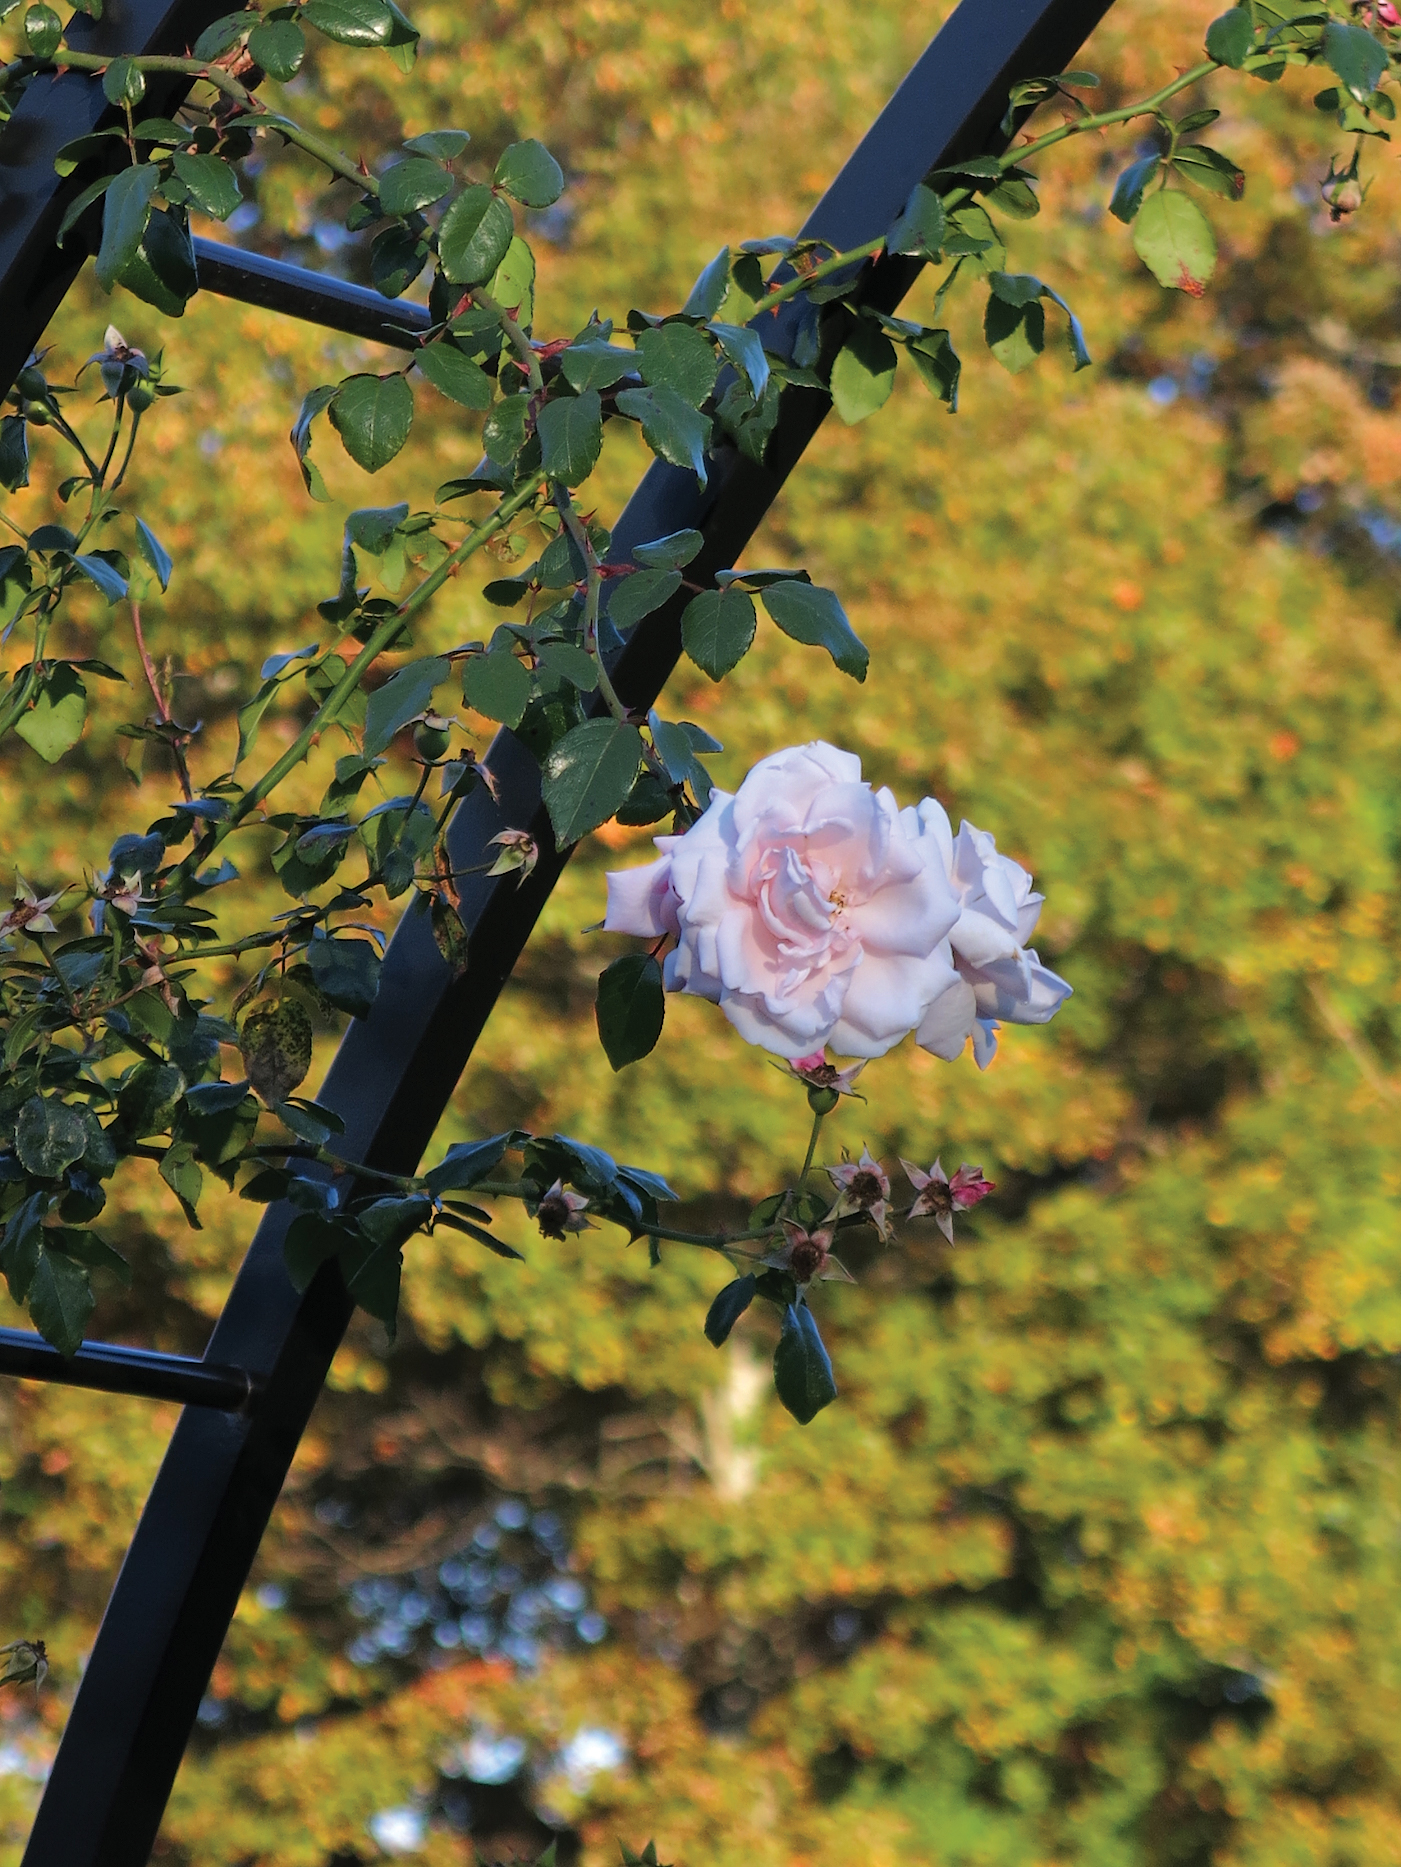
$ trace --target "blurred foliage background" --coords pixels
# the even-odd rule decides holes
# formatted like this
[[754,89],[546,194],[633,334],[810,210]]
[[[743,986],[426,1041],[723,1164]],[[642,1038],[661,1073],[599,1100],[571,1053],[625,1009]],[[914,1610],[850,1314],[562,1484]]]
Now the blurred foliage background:
[[[1097,368],[1074,378],[1060,350],[1014,381],[982,351],[975,298],[951,301],[966,372],[963,411],[952,420],[910,381],[861,429],[829,423],[767,525],[753,562],[801,562],[839,591],[874,660],[861,690],[769,632],[720,698],[693,669],[677,675],[676,705],[726,741],[722,783],[774,748],[820,734],[861,752],[871,778],[990,827],[1048,893],[1040,950],[1078,992],[1052,1030],[1009,1030],[987,1075],[906,1048],[870,1071],[828,1132],[855,1150],[980,1162],[999,1187],[950,1252],[927,1226],[819,1298],[843,1397],[803,1430],[771,1394],[767,1320],[750,1316],[718,1355],[699,1327],[724,1268],[670,1249],[659,1272],[602,1230],[503,1264],[449,1233],[413,1245],[398,1344],[361,1317],[340,1356],[214,1677],[159,1847],[170,1867],[346,1867],[396,1854],[434,1866],[533,1851],[558,1830],[563,1862],[614,1860],[618,1836],[694,1867],[1138,1867],[1370,1867],[1401,1860],[1401,1240],[1397,755],[1401,750],[1401,314],[1396,157],[1378,144],[1364,213],[1335,227],[1317,193],[1339,132],[1290,81],[1217,85],[1215,142],[1250,173],[1243,203],[1210,202],[1224,263],[1204,301],[1158,291],[1104,207],[1133,137],[1077,143],[1041,162],[1043,218],[1017,229],[1011,264],[1053,282],[1085,318]],[[417,130],[460,123],[486,166],[510,139],[539,135],[566,166],[568,194],[536,222],[538,335],[573,332],[591,310],[670,309],[723,241],[794,229],[948,8],[598,0],[429,0],[415,75],[319,46],[291,90],[301,115],[372,161]],[[413,441],[381,489],[323,442],[331,509],[306,499],[284,436],[306,388],[376,359],[366,347],[202,296],[178,325],[84,280],[48,336],[72,370],[113,320],[188,389],[152,417],[135,491],[181,568],[145,627],[216,756],[263,655],[315,637],[314,602],[336,588],[343,508],[428,491],[478,457],[464,413],[422,392]],[[647,857],[646,833],[610,831],[574,861],[472,1064],[438,1143],[519,1123],[571,1132],[664,1171],[706,1217],[727,1220],[801,1156],[806,1106],[707,1006],[674,1002],[660,1049],[614,1078],[593,1033],[593,980],[617,943],[576,931],[601,914],[603,867]],[[47,1639],[52,1681],[0,1703],[0,1860],[16,1862],[65,1711],[173,1416],[149,1404],[10,1384],[0,1391],[0,1572],[6,1633]],[[0,753],[8,862],[42,886],[159,812],[172,781],[101,724],[52,772],[12,740]],[[253,1225],[251,1207],[207,1194],[202,1232],[184,1231],[155,1177],[107,1228],[137,1266],[131,1291],[105,1294],[93,1332],[198,1354]],[[1097,107],[1144,94],[1195,57],[1214,5],[1121,0],[1078,62],[1103,74]],[[261,168],[234,231],[247,245],[364,277],[308,167],[293,152]],[[453,585],[423,632],[434,647],[481,631],[476,591]],[[606,520],[645,461],[623,440],[592,487]],[[77,633],[136,673],[123,613],[92,611]]]

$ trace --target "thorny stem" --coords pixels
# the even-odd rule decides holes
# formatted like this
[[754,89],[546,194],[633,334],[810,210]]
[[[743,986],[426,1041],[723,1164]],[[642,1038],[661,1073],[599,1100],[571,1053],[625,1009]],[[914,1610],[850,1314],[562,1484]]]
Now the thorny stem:
[[[135,641],[146,679],[156,705],[158,719],[161,724],[173,727],[177,735],[181,731],[171,714],[163,693],[144,639],[139,603],[133,600],[130,604]],[[177,766],[177,771],[185,801],[192,801],[193,795],[183,745],[173,736],[167,742]]]
[[1174,96],[1198,83],[1221,68],[1217,60],[1207,59],[1185,71],[1150,97],[1119,109],[1086,116],[1065,124],[1012,151],[1002,159],[1004,168],[1012,167],[1071,137],[1130,121],[1140,116],[1152,114]]

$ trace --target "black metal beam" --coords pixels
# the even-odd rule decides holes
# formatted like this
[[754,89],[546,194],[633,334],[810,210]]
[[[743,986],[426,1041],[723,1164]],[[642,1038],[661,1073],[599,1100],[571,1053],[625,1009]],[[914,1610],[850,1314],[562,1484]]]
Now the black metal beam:
[[[86,259],[86,245],[76,231],[61,250],[55,241],[65,210],[94,173],[87,169],[61,180],[54,168],[54,157],[63,145],[120,117],[106,102],[100,83],[72,69],[56,78],[33,79],[0,137],[0,373],[0,396],[7,392]],[[183,55],[206,26],[229,11],[227,0],[107,0],[100,21],[76,14],[65,35],[74,50],[106,54]],[[190,81],[178,75],[151,74],[142,113],[169,115],[187,93]]]
[[194,239],[200,289],[395,348],[413,350],[431,322],[427,307],[405,300],[389,300],[375,290],[205,238]]
[[[290,1286],[281,1256],[288,1209],[273,1208],[260,1225],[208,1347],[209,1358],[246,1367],[266,1386],[254,1413],[242,1417],[190,1409],[181,1418],[118,1579],[67,1726],[25,1855],[26,1867],[145,1867],[196,1711],[266,1524],[352,1309],[338,1270],[327,1264],[302,1298]],[[457,816],[452,851],[458,872],[480,865],[487,841],[502,826],[529,827],[541,843],[542,859],[525,887],[473,875],[462,901],[470,938],[467,974],[452,980],[420,915],[405,916],[392,940],[372,1016],[349,1026],[319,1098],[346,1120],[346,1157],[393,1170],[412,1172],[568,856],[554,852],[534,759],[504,731],[487,754],[501,794],[496,805],[479,789]],[[876,237],[889,225],[916,180],[955,156],[998,146],[997,128],[1012,81],[1066,67],[1111,0],[963,0],[811,216],[806,230],[847,247]],[[691,475],[654,464],[615,527],[613,551],[620,560],[645,538],[694,524],[706,537],[700,574],[735,563],[830,405],[818,391],[787,394],[763,467],[722,450],[703,493]],[[614,673],[623,699],[639,707],[655,700],[679,653],[679,605],[641,623]],[[893,310],[919,269],[897,259],[871,267],[860,287],[870,302]]]
[[235,1412],[243,1411],[254,1395],[254,1384],[246,1370],[124,1345],[86,1342],[68,1359],[38,1335],[4,1328],[0,1333],[0,1375]]

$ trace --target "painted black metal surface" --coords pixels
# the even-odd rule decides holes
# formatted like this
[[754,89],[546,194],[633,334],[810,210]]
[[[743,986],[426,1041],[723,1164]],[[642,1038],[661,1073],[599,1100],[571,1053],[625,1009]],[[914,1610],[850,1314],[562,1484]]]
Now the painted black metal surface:
[[0,1328],[0,1374],[16,1378],[60,1384],[235,1412],[242,1410],[253,1397],[253,1385],[245,1370],[146,1349],[86,1341],[72,1358],[67,1358],[36,1334]]
[[[25,1856],[26,1867],[140,1867],[147,1861],[195,1714],[262,1534],[351,1312],[338,1270],[328,1264],[300,1299],[287,1280],[280,1247],[288,1212],[274,1207],[260,1226],[207,1349],[208,1361],[247,1369],[263,1390],[254,1409],[240,1416],[192,1407],[183,1414],[123,1565],[65,1732]],[[453,982],[421,916],[407,915],[391,943],[373,1015],[349,1026],[320,1096],[346,1120],[346,1156],[400,1172],[413,1170],[568,856],[556,854],[540,802],[535,761],[504,731],[487,754],[501,793],[495,806],[480,789],[456,819],[453,856],[458,871],[480,865],[488,838],[504,826],[531,828],[545,853],[526,886],[474,876],[462,902],[470,937],[468,972]],[[889,225],[916,180],[952,157],[998,146],[997,128],[1012,81],[1066,67],[1111,0],[965,0],[908,77],[810,218],[806,229],[845,247],[875,238]],[[727,451],[716,458],[704,493],[692,476],[657,464],[649,470],[615,528],[613,552],[621,560],[643,539],[693,524],[706,536],[699,574],[734,564],[831,405],[819,391],[789,392],[762,467]],[[654,701],[679,655],[679,602],[641,623],[613,673],[619,692],[633,706]],[[869,267],[859,291],[872,304],[893,311],[920,268],[899,258]]]
[[426,307],[404,300],[389,300],[375,290],[198,236],[193,242],[201,289],[395,348],[412,349],[431,321]]

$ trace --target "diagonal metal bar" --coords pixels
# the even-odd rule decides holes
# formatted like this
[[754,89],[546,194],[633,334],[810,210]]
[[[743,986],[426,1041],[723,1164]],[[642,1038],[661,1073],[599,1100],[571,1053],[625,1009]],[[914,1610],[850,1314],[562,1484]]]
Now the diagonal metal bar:
[[194,243],[200,288],[217,294],[395,348],[413,349],[432,322],[427,307],[405,300],[389,300],[375,290],[198,236]]
[[[208,1359],[247,1368],[265,1387],[255,1411],[238,1417],[192,1407],[182,1415],[123,1566],[65,1732],[24,1859],[27,1867],[140,1867],[147,1861],[198,1705],[276,1498],[352,1309],[338,1270],[327,1264],[301,1298],[288,1281],[280,1249],[289,1212],[274,1207],[260,1225],[208,1347]],[[539,771],[524,747],[503,731],[487,755],[501,791],[497,806],[480,789],[458,815],[452,855],[459,871],[480,864],[488,837],[506,825],[531,828],[545,853],[526,886],[473,876],[462,900],[470,941],[466,976],[452,980],[421,916],[407,915],[391,943],[373,1013],[350,1025],[320,1096],[346,1120],[346,1156],[391,1170],[412,1172],[563,866],[539,802]],[[1020,78],[1064,69],[1111,0],[1004,0],[992,13],[981,0],[963,0],[812,214],[805,230],[847,248],[880,235],[917,180],[949,159],[995,147],[1009,85]],[[736,561],[830,407],[818,390],[788,393],[763,466],[722,452],[703,493],[689,475],[656,464],[647,473],[615,528],[613,552],[621,560],[644,539],[689,525],[703,531],[702,575]],[[619,660],[614,682],[629,705],[654,701],[680,654],[679,603],[642,623]],[[869,303],[893,311],[920,268],[899,258],[869,267],[858,288]]]

